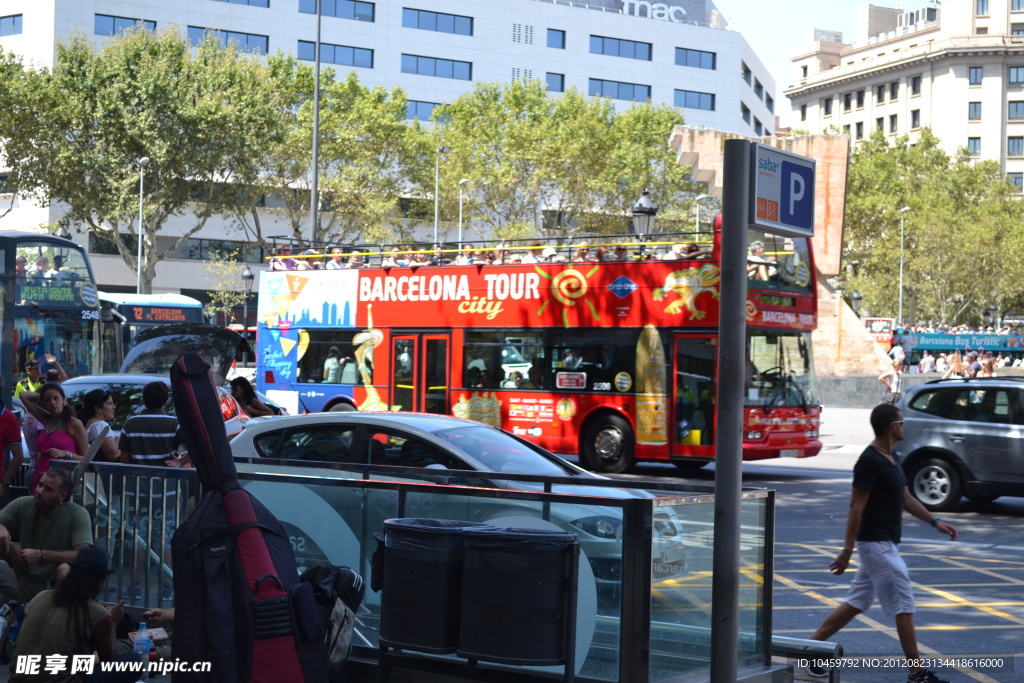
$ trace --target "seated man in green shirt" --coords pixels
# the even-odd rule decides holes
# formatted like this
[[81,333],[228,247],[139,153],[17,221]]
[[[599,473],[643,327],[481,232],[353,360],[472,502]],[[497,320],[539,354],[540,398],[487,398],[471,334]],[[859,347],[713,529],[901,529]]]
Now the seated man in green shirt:
[[19,578],[11,564],[0,560],[0,595],[7,599],[29,599],[45,588],[60,564],[71,561],[80,547],[93,542],[91,522],[88,512],[81,506],[69,500],[71,476],[67,470],[55,468],[43,474],[32,498],[27,496],[16,499],[0,511],[0,557],[11,553],[12,534],[20,544],[20,563],[24,569],[26,595],[20,596]]

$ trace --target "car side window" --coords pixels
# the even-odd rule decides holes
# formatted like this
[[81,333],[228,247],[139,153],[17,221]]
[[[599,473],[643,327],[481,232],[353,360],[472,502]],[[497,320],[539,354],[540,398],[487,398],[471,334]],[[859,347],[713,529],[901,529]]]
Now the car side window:
[[1009,390],[1000,388],[984,387],[982,388],[968,388],[960,390],[954,402],[951,414],[951,419],[983,423],[1002,424],[1011,424],[1013,420],[1011,398]]
[[948,392],[941,389],[926,391],[922,391],[915,396],[910,405],[911,409],[933,415],[941,415]]
[[277,445],[281,436],[281,430],[261,434],[253,439],[253,443],[257,452],[261,457],[272,458],[280,457],[278,454]]
[[253,442],[256,450],[261,457],[320,462],[350,462],[351,446],[355,429],[350,425],[326,424],[328,425],[313,425],[284,431],[282,436],[282,429],[264,433],[254,438]]
[[[82,407],[85,395],[95,389],[102,389],[108,392],[113,398],[115,409],[115,417],[109,422],[112,430],[120,430],[127,418],[142,412],[145,408],[142,396],[144,385],[138,384],[104,384],[74,384],[66,387],[68,403],[78,410]],[[169,402],[168,413],[173,415],[173,405]]]
[[456,470],[469,469],[462,461],[438,447],[419,438],[397,431],[370,427],[367,431],[367,441],[370,450],[369,463],[375,465],[387,465],[403,467],[427,467],[433,465],[440,465],[448,469]]

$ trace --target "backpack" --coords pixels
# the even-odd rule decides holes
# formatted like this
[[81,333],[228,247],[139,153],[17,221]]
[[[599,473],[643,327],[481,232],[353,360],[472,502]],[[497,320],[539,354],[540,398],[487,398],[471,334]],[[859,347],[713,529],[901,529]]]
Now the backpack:
[[311,584],[299,582],[294,554],[283,526],[263,505],[240,486],[219,407],[217,391],[207,363],[195,352],[178,357],[170,371],[175,410],[204,495],[186,520],[176,530],[172,539],[176,617],[172,641],[174,656],[188,662],[211,662],[206,672],[173,672],[172,681],[183,682],[320,683],[328,678],[327,654],[323,639],[324,630]]
[[355,614],[359,608],[363,599],[365,585],[361,576],[349,567],[327,566],[313,566],[300,576],[300,581],[312,584],[325,629],[324,641],[328,651],[328,659],[330,667],[335,670],[340,670],[349,657],[355,632]]

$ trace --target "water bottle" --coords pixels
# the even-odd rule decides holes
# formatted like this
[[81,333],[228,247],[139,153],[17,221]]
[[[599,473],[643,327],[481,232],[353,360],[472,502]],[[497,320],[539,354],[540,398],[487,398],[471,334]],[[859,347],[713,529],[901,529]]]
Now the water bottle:
[[137,680],[138,683],[148,683],[149,679],[148,671],[149,655],[152,643],[152,639],[148,631],[146,622],[140,622],[139,628],[134,637],[133,644],[133,652],[138,653],[141,659],[143,667],[140,677]]

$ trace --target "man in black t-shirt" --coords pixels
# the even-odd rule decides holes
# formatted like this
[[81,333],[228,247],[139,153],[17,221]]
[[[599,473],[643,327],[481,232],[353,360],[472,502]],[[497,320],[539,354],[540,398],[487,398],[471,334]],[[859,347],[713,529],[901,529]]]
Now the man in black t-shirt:
[[[919,658],[913,615],[915,607],[908,569],[899,552],[903,509],[955,540],[959,537],[956,528],[930,513],[908,490],[903,472],[893,454],[894,445],[905,437],[902,411],[890,404],[880,404],[873,409],[870,419],[875,438],[862,454],[855,465],[852,491],[843,549],[828,568],[836,575],[844,573],[850,562],[855,541],[860,553],[860,563],[846,600],[831,613],[812,636],[812,640],[826,641],[859,614],[868,610],[877,595],[884,612],[894,618],[903,652],[911,665]],[[928,670],[915,665],[909,667],[908,683],[947,683]],[[827,672],[823,666],[812,664],[808,672],[823,677]]]

